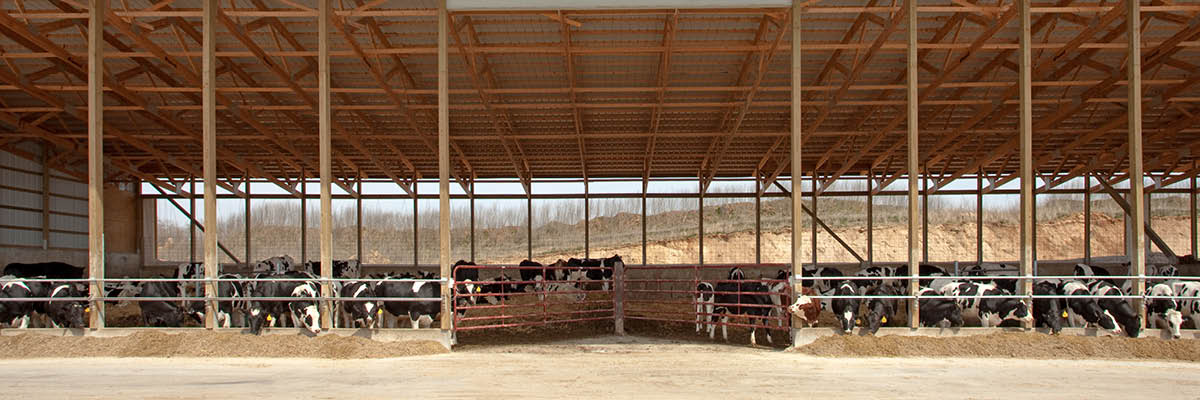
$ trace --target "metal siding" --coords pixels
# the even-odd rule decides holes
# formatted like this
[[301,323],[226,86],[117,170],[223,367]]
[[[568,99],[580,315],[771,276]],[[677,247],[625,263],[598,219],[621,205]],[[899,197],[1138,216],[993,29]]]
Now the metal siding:
[[35,228],[41,229],[41,213],[20,210],[4,209],[0,209],[0,225],[4,225],[24,227]]
[[0,204],[10,206],[26,208],[41,209],[42,207],[42,200],[41,195],[32,193],[12,190],[6,190],[0,189]]
[[30,231],[4,228],[0,228],[0,244],[8,245],[27,246],[42,246],[41,232],[37,231]]
[[63,248],[86,249],[88,244],[88,234],[75,234],[51,233],[49,246]]
[[79,232],[87,232],[88,228],[86,218],[62,215],[56,215],[52,214],[50,218],[50,225],[51,229]]
[[50,188],[52,193],[73,196],[83,198],[87,198],[87,184],[54,178],[52,177],[50,181]]
[[[87,215],[87,201],[83,200],[71,199],[53,196],[50,197],[50,211]],[[41,208],[39,204],[36,208]]]
[[5,176],[3,181],[5,185],[28,190],[38,191],[42,191],[41,176],[39,175],[26,173],[17,171],[6,170],[3,172]]

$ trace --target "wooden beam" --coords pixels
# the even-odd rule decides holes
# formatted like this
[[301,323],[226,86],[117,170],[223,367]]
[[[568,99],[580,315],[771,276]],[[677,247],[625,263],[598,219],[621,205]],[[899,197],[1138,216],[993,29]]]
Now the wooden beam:
[[[439,0],[437,16],[438,22],[437,56],[438,74],[438,151],[439,191],[439,244],[440,248],[439,259],[441,277],[452,280],[451,259],[449,178],[450,172],[449,107],[448,26],[448,17],[446,7],[446,0]],[[452,309],[453,294],[450,285],[443,285],[441,306],[442,310],[441,328],[444,332],[451,329],[454,316]]]
[[[1019,225],[1020,235],[1020,262],[1019,275],[1028,276],[1033,273],[1035,240],[1033,232],[1037,224],[1033,215],[1034,201],[1033,146],[1032,85],[1031,18],[1030,14],[1031,0],[1018,0],[1017,6],[1020,12],[1019,51],[1019,100],[1020,172],[1021,176],[1020,197],[1020,221]],[[1021,279],[1017,294],[1028,295],[1032,294],[1032,279]],[[1027,329],[1033,327],[1029,324],[1024,325]]]
[[[790,113],[790,153],[791,175],[794,189],[799,189],[798,183],[802,175],[801,163],[802,155],[801,149],[802,137],[801,133],[803,113],[801,106],[803,73],[802,68],[802,32],[801,28],[802,16],[802,4],[797,0],[793,0],[791,14],[792,43],[791,50],[791,81],[792,85],[791,98],[792,103]],[[791,271],[793,279],[789,279],[794,298],[798,298],[802,285],[795,283],[795,277],[804,277],[803,273],[801,253],[801,235],[800,230],[803,207],[799,190],[793,190],[791,196]],[[791,333],[794,340],[798,328],[792,327]]]
[[216,35],[216,27],[214,20],[218,5],[211,2],[205,2],[203,6],[203,19],[202,94],[202,142],[204,189],[204,211],[205,221],[209,223],[209,228],[204,237],[204,275],[206,280],[204,286],[205,307],[204,324],[208,330],[216,327],[217,304],[213,298],[218,296],[217,285],[213,280],[219,275],[220,263],[217,247],[219,223],[217,213],[216,184],[218,180],[216,146],[217,119],[216,106],[216,61],[215,57]]
[[[1142,131],[1143,117],[1142,92],[1142,69],[1140,0],[1126,0],[1126,21],[1128,49],[1127,61],[1128,117],[1128,132],[1129,196],[1130,207],[1125,210],[1131,218],[1133,241],[1129,258],[1131,264],[1129,273],[1136,276],[1131,294],[1145,294],[1146,282],[1144,277],[1146,272],[1146,229],[1150,229],[1145,218],[1143,176]],[[1138,311],[1143,328],[1146,321],[1146,312],[1143,299],[1137,297],[1133,302],[1134,308]],[[1163,242],[1163,252],[1171,253]]]
[[[1133,207],[1130,201],[1121,196],[1121,192],[1117,191],[1113,186],[1113,182],[1100,176],[1095,177],[1099,184],[1098,189],[1110,195],[1116,204],[1122,208],[1126,215],[1132,219]],[[1142,235],[1153,243],[1169,257],[1173,259],[1178,257],[1177,255],[1160,236],[1147,224],[1143,224],[1144,230],[1142,230]],[[1146,247],[1143,242],[1142,249]]]
[[104,16],[108,0],[91,0],[88,16],[88,61],[87,68],[88,92],[87,96],[88,156],[88,217],[89,233],[88,242],[89,278],[94,279],[89,283],[90,303],[89,327],[94,330],[103,329],[105,324],[104,302],[97,299],[104,295],[103,280],[105,275],[104,211],[103,152],[104,118],[103,108],[104,76],[104,47],[103,38]]
[[[919,270],[918,260],[921,248],[917,235],[918,225],[918,181],[920,177],[918,143],[919,130],[918,87],[918,29],[917,0],[906,0],[907,18],[907,117],[907,156],[908,210],[908,269],[911,275]],[[918,300],[909,301],[909,328],[919,328],[919,311]],[[915,279],[908,279],[908,292],[915,295],[919,290],[919,281]]]
[[[331,76],[329,35],[332,14],[330,0],[318,0],[318,69],[319,91],[318,98],[320,186],[320,258],[321,294],[327,298],[333,295],[331,283],[333,264],[333,229],[331,185],[333,181],[332,166],[332,118],[330,84]],[[325,329],[332,329],[332,301],[322,300],[321,327]]]

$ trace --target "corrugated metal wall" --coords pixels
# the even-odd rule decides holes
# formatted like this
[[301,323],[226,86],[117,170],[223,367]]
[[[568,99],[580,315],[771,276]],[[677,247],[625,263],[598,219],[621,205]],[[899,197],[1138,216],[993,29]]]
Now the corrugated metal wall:
[[[39,163],[8,152],[0,152],[0,207],[0,247],[36,249],[71,250],[87,250],[87,185],[58,171],[50,169],[48,191],[43,190],[45,168]],[[31,154],[41,154],[41,148],[27,143],[20,148]],[[49,225],[44,224],[43,206],[48,201]]]

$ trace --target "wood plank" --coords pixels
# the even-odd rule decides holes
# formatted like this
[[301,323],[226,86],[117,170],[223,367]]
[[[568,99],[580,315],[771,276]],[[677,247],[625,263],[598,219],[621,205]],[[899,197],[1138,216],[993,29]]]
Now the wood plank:
[[88,33],[87,37],[88,51],[87,79],[88,83],[87,103],[88,107],[87,123],[88,129],[88,220],[89,230],[88,243],[89,277],[93,279],[89,284],[90,306],[89,325],[92,330],[104,329],[104,302],[95,300],[104,294],[102,280],[105,276],[104,207],[103,156],[104,114],[103,98],[105,69],[103,64],[104,56],[103,27],[107,0],[92,0],[88,15]]
[[[446,7],[446,0],[438,0],[438,41],[437,45],[438,81],[438,146],[439,210],[439,260],[441,276],[452,281],[451,258],[449,181],[450,170],[449,101],[448,30],[448,17]],[[452,310],[452,288],[443,284],[441,329],[445,331],[452,329],[452,321],[454,317]]]
[[[1126,0],[1127,11],[1126,19],[1128,53],[1127,57],[1128,125],[1129,199],[1130,207],[1127,211],[1132,227],[1132,243],[1129,258],[1131,264],[1129,274],[1139,276],[1134,281],[1132,292],[1139,295],[1145,293],[1146,282],[1144,277],[1146,270],[1146,231],[1139,227],[1147,227],[1145,218],[1143,177],[1142,128],[1143,119],[1142,88],[1141,20],[1139,0]],[[1146,314],[1142,299],[1138,298],[1133,301],[1134,308],[1138,310],[1143,326],[1146,322]]]
[[[1021,176],[1020,195],[1020,221],[1019,225],[1020,235],[1020,275],[1027,276],[1033,274],[1035,240],[1033,234],[1036,224],[1033,216],[1035,199],[1034,195],[1033,152],[1032,88],[1031,18],[1030,14],[1031,0],[1018,0],[1018,7],[1020,11],[1019,54],[1019,101],[1020,171]],[[1019,281],[1018,294],[1032,294],[1032,281],[1028,279]],[[1026,323],[1025,328],[1032,328],[1030,324]]]
[[[333,263],[333,230],[331,184],[333,180],[332,167],[332,118],[330,84],[331,77],[329,36],[331,12],[331,0],[318,0],[318,65],[319,92],[318,97],[320,185],[320,271],[322,296],[327,298],[333,296],[331,284],[328,280],[332,277]],[[332,329],[332,301],[322,300],[321,320],[320,324],[323,329]]]
[[[919,271],[919,261],[921,246],[917,234],[919,217],[917,203],[918,199],[919,159],[919,125],[918,61],[918,25],[917,0],[906,0],[907,12],[907,103],[906,107],[907,123],[907,137],[908,229],[908,264],[911,276]],[[914,328],[919,327],[919,312],[918,301],[909,301],[909,327]],[[919,290],[919,280],[909,279],[908,284],[909,293],[916,294]]]
[[[802,174],[801,162],[802,156],[801,148],[802,138],[802,83],[803,79],[802,64],[802,37],[801,24],[802,20],[801,5],[798,1],[794,1],[792,6],[791,81],[792,85],[791,100],[790,125],[791,129],[790,142],[791,177],[794,189],[799,187],[798,183]],[[803,277],[803,273],[801,253],[801,236],[800,229],[803,212],[800,190],[794,190],[791,194],[791,253],[792,275],[791,284],[794,296],[798,298],[802,285],[795,281],[795,277]],[[797,332],[797,328],[793,327],[791,331],[793,338]]]
[[219,275],[220,263],[217,246],[219,226],[217,212],[216,185],[218,180],[216,136],[217,130],[216,99],[216,60],[215,56],[216,38],[216,27],[214,21],[218,5],[211,2],[204,2],[202,24],[203,29],[202,86],[202,143],[204,191],[204,211],[205,221],[209,222],[207,231],[204,236],[204,276],[207,281],[204,283],[205,313],[204,327],[208,329],[214,329],[217,323],[216,318],[217,305],[213,298],[217,296],[217,285],[213,280]]

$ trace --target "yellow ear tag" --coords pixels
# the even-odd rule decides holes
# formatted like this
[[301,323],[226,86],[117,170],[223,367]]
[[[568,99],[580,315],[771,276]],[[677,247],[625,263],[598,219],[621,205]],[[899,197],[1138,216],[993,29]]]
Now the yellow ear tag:
[[378,311],[376,312],[378,315],[382,315],[382,308],[376,310]]
[[885,315],[883,318],[882,316],[881,323],[887,323],[887,319]]
[[474,289],[475,293],[481,293],[481,289],[483,289],[479,286],[476,286]]
[[855,323],[857,324],[861,324],[861,320],[857,319],[856,319]]
[[1068,318],[1068,312],[1065,310],[1063,310],[1062,313],[1062,318]]
[[274,317],[270,315],[269,314],[266,318],[267,321],[270,322],[274,320]]
[[90,307],[86,307],[84,310],[85,313],[90,313]]

